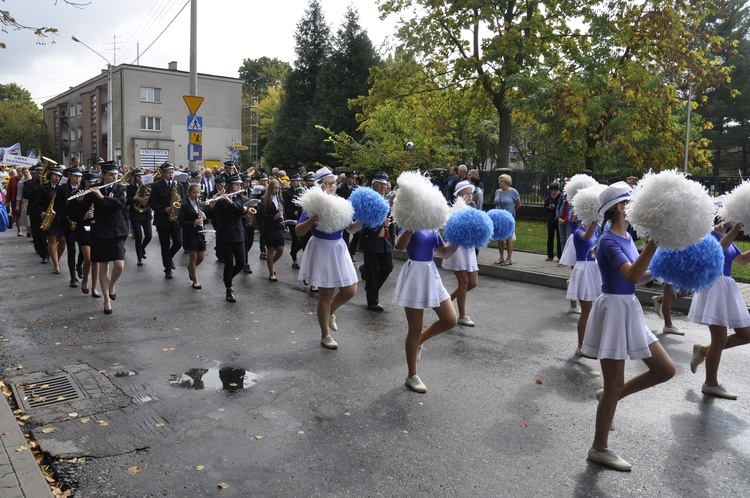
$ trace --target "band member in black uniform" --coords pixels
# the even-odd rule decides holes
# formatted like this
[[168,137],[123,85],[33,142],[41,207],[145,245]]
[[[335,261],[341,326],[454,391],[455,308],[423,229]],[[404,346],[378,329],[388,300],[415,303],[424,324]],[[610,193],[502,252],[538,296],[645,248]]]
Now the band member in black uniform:
[[178,219],[183,230],[183,240],[184,248],[189,252],[189,259],[188,270],[193,289],[200,290],[202,287],[198,280],[196,270],[197,266],[201,264],[205,256],[206,244],[205,235],[203,231],[205,215],[199,198],[201,194],[201,185],[198,183],[192,183],[188,185],[186,200],[182,204],[179,212]]
[[41,229],[42,220],[41,215],[42,210],[47,206],[40,210],[37,204],[37,193],[40,189],[42,180],[40,178],[42,167],[38,165],[29,169],[32,179],[24,182],[23,189],[23,198],[28,200],[28,205],[27,210],[30,221],[34,247],[35,251],[42,259],[41,263],[44,264],[48,263],[50,258],[47,248],[46,235]]
[[[359,248],[363,253],[364,264],[359,267],[360,273],[365,283],[368,310],[382,313],[384,309],[379,301],[379,291],[382,286],[394,268],[392,254],[395,236],[390,226],[390,220],[388,216],[381,227],[374,229],[364,226],[360,232],[359,241]],[[389,185],[388,175],[384,172],[379,172],[372,176],[371,188],[382,195],[386,195]]]
[[[255,233],[255,222],[256,216],[247,215],[243,219],[243,225],[245,229],[245,264],[243,272],[247,274],[252,274],[252,270],[249,261],[249,252],[254,243]],[[241,172],[240,177],[242,181],[242,187],[243,193],[238,195],[243,197],[243,201],[247,201],[253,198],[252,193],[251,175]]]
[[153,210],[154,226],[156,226],[161,249],[162,262],[166,279],[173,279],[172,270],[176,268],[173,259],[182,246],[182,230],[177,220],[179,206],[173,206],[174,203],[181,203],[184,196],[183,188],[179,181],[173,179],[175,168],[173,164],[166,162],[159,167],[162,173],[162,180],[153,184],[149,204]]
[[[120,183],[104,186],[117,180],[119,172],[117,165],[112,161],[101,164],[102,176],[102,187],[95,188],[85,196],[84,205],[89,204],[94,206],[94,213],[91,230],[92,253],[91,257],[93,264],[98,265],[99,275],[99,282],[104,298],[104,313],[109,315],[113,312],[111,302],[116,299],[116,283],[124,268],[125,241],[128,235],[128,228],[124,214],[124,209],[127,197],[126,186]],[[109,271],[109,262],[113,262],[111,273]]]
[[[210,192],[208,196],[208,200],[216,198],[226,192],[226,176],[221,174],[215,177],[215,189]],[[216,231],[221,220],[215,217],[213,209],[215,203],[206,204],[206,213],[211,224]],[[224,262],[217,243],[214,247],[216,257],[218,262],[223,264]]]
[[216,237],[218,249],[224,261],[223,279],[226,290],[226,300],[232,303],[236,302],[232,281],[233,277],[243,269],[244,263],[244,229],[242,221],[243,216],[247,214],[247,209],[239,195],[234,195],[231,199],[228,195],[241,189],[242,181],[238,174],[227,178],[227,192],[214,202],[212,213],[219,221],[216,227]]
[[279,260],[283,253],[285,244],[284,237],[284,228],[283,203],[281,199],[281,183],[276,179],[271,179],[267,187],[262,199],[258,216],[263,219],[261,232],[266,242],[267,252],[267,266],[269,274],[269,280],[274,282],[278,281],[275,269],[275,263]]
[[[85,196],[81,196],[71,200],[67,204],[68,217],[76,223],[76,232],[75,237],[78,244],[79,252],[83,259],[81,266],[81,291],[85,294],[89,294],[89,274],[91,274],[91,289],[92,297],[97,298],[101,298],[101,294],[97,291],[99,275],[98,269],[98,265],[91,263],[91,225],[93,218],[93,204],[84,204]],[[86,190],[91,188],[93,184],[99,180],[99,175],[95,173],[83,173],[81,191]]]
[[146,187],[142,182],[142,178],[145,172],[142,168],[137,168],[133,173],[133,180],[132,184],[127,186],[127,204],[129,212],[129,217],[133,230],[137,260],[137,266],[143,266],[142,260],[146,258],[146,247],[152,239],[152,230],[151,226],[152,216],[151,209],[148,204],[147,191]]
[[[260,173],[257,178],[256,183],[253,187],[253,194],[256,199],[261,200],[267,187],[269,178],[267,174],[263,173]],[[260,259],[267,260],[267,254],[266,243],[263,230],[263,217],[258,217],[255,221],[255,227],[259,230],[260,234],[259,241]]]
[[[346,182],[336,189],[336,194],[344,199],[348,199],[353,191],[358,187],[357,180],[357,173],[354,171],[349,171],[345,173]],[[349,253],[354,261],[354,257],[359,239],[359,231],[353,235],[351,237],[348,231],[344,231],[343,240],[347,244]]]
[[67,176],[68,182],[59,187],[59,191],[58,196],[65,200],[60,212],[56,210],[65,231],[64,234],[67,251],[67,261],[70,277],[70,287],[74,288],[78,286],[79,281],[76,275],[76,265],[77,261],[76,246],[76,223],[71,217],[68,206],[73,200],[68,201],[69,197],[77,192],[80,186],[82,174],[82,170],[77,167],[70,167],[63,173]]
[[[49,215],[53,217],[48,229],[42,232],[46,235],[47,243],[47,251],[53,263],[53,273],[60,274],[60,258],[63,254],[65,249],[65,228],[60,217],[56,213],[63,211],[67,198],[62,193],[56,194],[62,174],[62,170],[58,167],[54,166],[49,169],[47,182],[40,187],[37,191],[36,199],[37,209],[39,209],[43,224]],[[50,206],[55,212],[49,212]]]
[[[290,186],[282,192],[284,211],[284,218],[287,220],[298,220],[301,213],[301,207],[295,203],[302,191],[300,184],[301,179],[300,175],[295,173],[290,178]],[[290,254],[293,261],[292,266],[293,269],[299,269],[299,265],[297,257],[300,247],[300,239],[296,234],[296,230],[290,230],[292,240]]]

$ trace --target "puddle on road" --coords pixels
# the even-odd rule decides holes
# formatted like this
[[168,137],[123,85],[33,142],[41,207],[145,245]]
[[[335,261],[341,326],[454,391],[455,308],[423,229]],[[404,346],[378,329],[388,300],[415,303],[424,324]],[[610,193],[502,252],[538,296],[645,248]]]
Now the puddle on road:
[[197,368],[191,369],[180,376],[173,375],[170,384],[179,387],[187,389],[200,390],[204,389],[234,391],[250,388],[257,383],[257,375],[244,369],[231,367],[224,367],[220,368]]

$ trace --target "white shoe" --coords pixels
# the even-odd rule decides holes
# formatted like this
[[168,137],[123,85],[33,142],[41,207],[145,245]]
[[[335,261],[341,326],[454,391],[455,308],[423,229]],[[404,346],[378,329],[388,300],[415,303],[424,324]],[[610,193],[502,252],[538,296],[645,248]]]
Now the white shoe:
[[676,327],[677,326],[671,325],[673,326],[664,326],[662,332],[666,334],[671,334],[683,336],[685,335],[685,332]]
[[576,314],[580,315],[581,313],[581,308],[577,306],[575,307],[573,307],[569,308],[567,312],[570,314]]
[[702,344],[694,344],[690,364],[690,368],[692,373],[696,373],[697,369],[700,364],[704,362],[705,358],[701,354]]
[[709,386],[704,383],[702,387],[702,391],[703,393],[722,398],[733,400],[737,400],[737,395],[729,391],[721,385],[713,386]]
[[338,330],[336,322],[336,318],[334,314],[331,314],[329,320],[329,327],[331,330],[336,331]]
[[656,313],[658,316],[662,316],[662,303],[659,302],[658,299],[659,296],[652,296],[652,301],[654,305],[654,309]]
[[475,326],[475,321],[474,323],[468,315],[463,317],[458,318],[457,323],[460,325],[464,326],[473,327]]
[[588,457],[589,459],[618,471],[629,471],[633,468],[631,464],[620,457],[611,450],[607,449],[603,452],[596,451],[593,447],[588,450]]
[[338,345],[336,341],[334,340],[330,334],[328,335],[327,335],[321,339],[321,343],[325,348],[330,349],[337,349]]
[[416,392],[421,393],[426,393],[427,389],[425,384],[421,380],[418,375],[414,375],[412,378],[407,377],[405,383],[409,388]]
[[418,363],[421,359],[421,355],[423,350],[425,350],[425,348],[421,345],[420,345],[418,350],[417,357],[417,361]]
[[[603,396],[603,389],[599,389],[595,394],[597,401],[600,401],[602,396]],[[614,419],[613,419],[610,425],[610,431],[614,431],[615,429]],[[602,463],[604,462],[599,462]]]
[[597,357],[596,356],[592,356],[584,353],[580,348],[576,347],[575,353],[576,355],[590,359],[597,359]]

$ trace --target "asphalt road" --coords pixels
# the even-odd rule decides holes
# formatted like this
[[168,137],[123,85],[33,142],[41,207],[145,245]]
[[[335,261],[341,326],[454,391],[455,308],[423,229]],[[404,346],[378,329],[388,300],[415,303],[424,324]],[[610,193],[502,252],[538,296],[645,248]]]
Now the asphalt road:
[[[315,311],[317,295],[308,293],[296,277],[285,254],[278,269],[279,283],[270,283],[256,247],[251,253],[255,274],[236,277],[237,304],[225,302],[220,266],[211,253],[199,270],[203,291],[191,290],[181,253],[174,281],[162,279],[156,239],[150,247],[146,266],[138,269],[128,251],[125,273],[118,285],[113,315],[104,316],[101,302],[68,287],[68,278],[39,263],[29,242],[10,233],[2,234],[2,334],[10,341],[0,345],[0,361],[6,365],[21,363],[24,368],[6,373],[6,383],[43,382],[47,373],[69,372],[89,397],[29,410],[26,426],[52,458],[58,474],[75,488],[78,497],[233,496],[483,496],[750,496],[750,433],[746,420],[750,414],[749,347],[724,353],[720,380],[741,397],[736,402],[709,398],[700,393],[703,369],[692,375],[688,366],[693,342],[708,340],[708,331],[677,316],[676,323],[689,332],[685,337],[660,336],[677,367],[677,376],[666,384],[622,401],[609,445],[634,465],[632,473],[617,473],[585,460],[592,439],[596,391],[601,385],[598,362],[574,357],[576,316],[566,314],[567,301],[560,290],[484,278],[470,295],[470,313],[478,327],[458,328],[427,343],[419,367],[429,393],[416,395],[403,385],[406,370],[403,347],[406,325],[403,310],[389,303],[400,262],[381,294],[386,313],[366,312],[364,289],[338,313],[338,352],[320,347]],[[661,330],[661,322],[653,312],[646,313],[649,326]],[[628,376],[643,369],[641,362],[627,362]],[[453,275],[443,272],[446,288],[453,288]]]

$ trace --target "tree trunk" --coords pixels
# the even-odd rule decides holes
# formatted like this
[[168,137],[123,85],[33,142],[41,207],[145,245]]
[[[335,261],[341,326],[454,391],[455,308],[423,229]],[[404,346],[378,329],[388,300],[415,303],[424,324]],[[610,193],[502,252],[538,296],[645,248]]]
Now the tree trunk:
[[586,148],[584,152],[584,161],[585,169],[589,171],[593,174],[595,169],[594,156],[594,152],[598,141],[589,135],[586,140]]
[[498,106],[497,98],[495,99],[498,112],[499,121],[498,138],[497,163],[497,167],[501,169],[509,168],[509,160],[511,137],[511,125],[512,127],[511,110],[501,101]]

